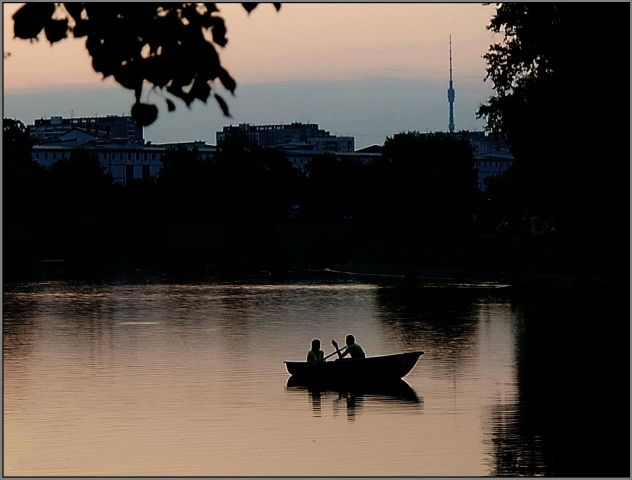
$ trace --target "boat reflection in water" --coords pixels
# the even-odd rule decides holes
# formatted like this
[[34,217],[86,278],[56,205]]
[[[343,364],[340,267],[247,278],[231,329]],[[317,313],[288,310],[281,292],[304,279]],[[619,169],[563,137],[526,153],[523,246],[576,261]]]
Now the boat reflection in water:
[[413,388],[405,381],[401,379],[382,382],[321,382],[305,381],[291,375],[288,379],[286,387],[288,392],[306,392],[310,400],[314,416],[322,416],[323,401],[329,398],[333,398],[332,405],[334,415],[340,412],[341,408],[346,408],[348,420],[353,420],[359,408],[369,405],[378,405],[382,408],[395,409],[403,407],[423,408],[423,397],[419,397]]

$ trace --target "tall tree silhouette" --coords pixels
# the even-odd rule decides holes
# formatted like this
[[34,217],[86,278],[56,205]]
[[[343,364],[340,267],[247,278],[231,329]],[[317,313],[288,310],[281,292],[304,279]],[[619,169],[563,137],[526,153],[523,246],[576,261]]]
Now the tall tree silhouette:
[[504,133],[516,159],[514,178],[524,187],[515,207],[542,215],[556,216],[557,226],[579,240],[589,234],[602,235],[609,231],[613,238],[629,239],[629,25],[630,3],[546,3],[505,3],[499,5],[488,27],[493,32],[503,34],[503,42],[491,45],[486,57],[488,78],[493,82],[495,93],[478,111],[478,117],[486,117],[489,129]]
[[[237,83],[221,64],[216,47],[225,47],[227,43],[225,22],[218,14],[219,10],[214,3],[150,3],[146,2],[120,3],[82,2],[48,3],[26,3],[13,16],[15,37],[34,40],[43,31],[51,45],[70,36],[86,38],[86,47],[91,57],[94,70],[106,77],[111,76],[124,87],[134,91],[135,100],[130,113],[140,125],[145,126],[154,122],[158,115],[157,105],[141,102],[144,81],[154,88],[163,89],[189,106],[197,99],[205,103],[212,95],[224,114],[229,117],[229,108],[224,98],[211,88],[217,79],[233,95]],[[245,10],[249,13],[257,7],[257,3],[242,3]],[[165,97],[168,110],[173,111],[176,107],[171,98]],[[280,10],[280,3],[274,3],[275,9]]]

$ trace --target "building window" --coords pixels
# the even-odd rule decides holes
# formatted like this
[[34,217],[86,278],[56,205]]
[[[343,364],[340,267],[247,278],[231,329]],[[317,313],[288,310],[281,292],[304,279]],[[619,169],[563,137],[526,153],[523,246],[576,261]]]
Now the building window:
[[126,178],[129,179],[133,179],[134,177],[134,169],[133,165],[126,165]]

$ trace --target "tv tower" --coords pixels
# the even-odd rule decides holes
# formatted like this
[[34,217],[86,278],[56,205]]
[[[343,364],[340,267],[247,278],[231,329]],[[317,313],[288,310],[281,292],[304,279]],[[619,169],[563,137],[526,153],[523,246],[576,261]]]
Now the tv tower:
[[453,87],[452,68],[452,59],[451,38],[450,34],[450,47],[449,51],[450,69],[449,87],[447,91],[448,100],[449,104],[449,132],[452,133],[454,132],[454,119],[453,106],[455,98],[455,92]]

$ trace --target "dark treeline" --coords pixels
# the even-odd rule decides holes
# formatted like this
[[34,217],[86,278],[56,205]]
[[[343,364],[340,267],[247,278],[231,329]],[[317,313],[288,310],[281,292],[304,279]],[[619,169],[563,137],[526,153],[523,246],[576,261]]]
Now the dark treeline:
[[[386,140],[382,156],[369,163],[349,159],[339,160],[332,154],[318,155],[301,170],[293,168],[283,152],[273,149],[247,147],[238,141],[224,142],[212,160],[201,160],[196,149],[176,148],[164,155],[159,178],[120,185],[104,172],[97,159],[81,148],[46,170],[31,160],[29,133],[21,122],[4,119],[4,264],[19,266],[25,261],[49,259],[73,259],[83,262],[138,262],[222,265],[228,268],[264,268],[282,272],[346,262],[391,263],[403,265],[503,271],[573,269],[574,259],[564,257],[560,232],[533,232],[528,221],[513,212],[499,181],[485,194],[477,191],[472,149],[468,140],[442,133],[419,135],[404,132]],[[513,229],[499,228],[510,217]]]

